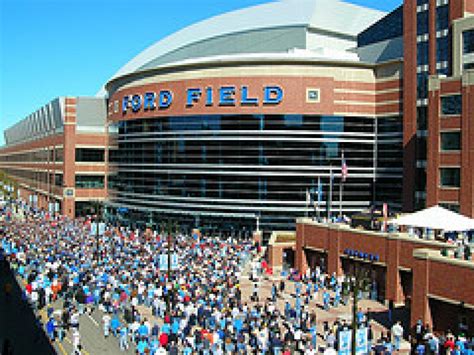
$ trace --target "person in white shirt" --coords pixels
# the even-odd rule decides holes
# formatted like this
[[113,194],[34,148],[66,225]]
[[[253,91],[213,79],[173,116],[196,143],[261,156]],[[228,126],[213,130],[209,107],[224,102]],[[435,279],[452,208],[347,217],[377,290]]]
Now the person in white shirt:
[[401,340],[403,336],[404,330],[400,323],[401,322],[396,322],[392,327],[391,331],[393,337],[395,350],[397,350],[397,352],[400,348]]

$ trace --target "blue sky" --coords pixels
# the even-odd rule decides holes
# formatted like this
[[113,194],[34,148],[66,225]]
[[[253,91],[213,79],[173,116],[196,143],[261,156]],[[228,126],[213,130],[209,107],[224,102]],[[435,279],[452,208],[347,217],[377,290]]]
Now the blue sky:
[[[63,0],[0,0],[0,146],[3,142],[3,133],[5,129],[57,96],[81,96],[94,95],[98,90],[118,69],[139,52],[160,39],[186,26],[209,17],[236,9],[267,2],[268,0]],[[400,5],[402,0],[345,0],[350,2],[388,11]]]

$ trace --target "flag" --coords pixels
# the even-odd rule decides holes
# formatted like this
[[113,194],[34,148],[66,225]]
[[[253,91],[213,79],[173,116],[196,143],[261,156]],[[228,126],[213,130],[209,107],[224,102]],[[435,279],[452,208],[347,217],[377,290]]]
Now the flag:
[[322,190],[322,186],[320,177],[318,177],[317,195],[318,206],[319,205],[321,205],[323,192]]
[[341,168],[341,178],[344,183],[345,181],[348,176],[348,169],[346,161],[344,155],[344,151],[342,151]]

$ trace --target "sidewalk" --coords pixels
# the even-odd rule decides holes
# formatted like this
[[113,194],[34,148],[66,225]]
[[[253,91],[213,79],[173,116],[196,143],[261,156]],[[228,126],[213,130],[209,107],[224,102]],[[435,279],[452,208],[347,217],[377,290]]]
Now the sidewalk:
[[[0,286],[1,290],[0,297],[0,351],[1,351],[5,340],[9,339],[15,355],[24,355],[39,354],[43,355],[56,354],[54,350],[42,329],[39,325],[35,316],[29,305],[22,300],[21,295],[21,291],[9,267],[5,265],[0,265]],[[11,283],[13,286],[11,297],[6,297],[5,290],[5,283]]]

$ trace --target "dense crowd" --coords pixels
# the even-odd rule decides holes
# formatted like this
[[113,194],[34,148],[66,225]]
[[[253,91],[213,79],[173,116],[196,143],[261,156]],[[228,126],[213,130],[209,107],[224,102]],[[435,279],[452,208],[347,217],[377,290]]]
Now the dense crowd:
[[[292,297],[284,298],[284,307],[278,307],[289,281],[273,283],[269,299],[261,298],[260,281],[266,265],[258,261],[258,245],[250,241],[223,240],[212,237],[176,235],[172,238],[172,248],[179,256],[179,267],[168,275],[168,269],[160,270],[160,254],[166,253],[169,239],[165,236],[150,232],[110,226],[99,239],[91,231],[91,221],[87,219],[72,220],[62,216],[55,218],[44,212],[31,210],[26,205],[22,207],[25,219],[17,220],[2,212],[4,217],[0,224],[0,247],[7,256],[16,273],[24,281],[24,297],[36,309],[46,309],[47,317],[44,328],[51,340],[61,342],[67,334],[71,337],[75,354],[81,354],[81,337],[80,320],[84,315],[100,312],[103,337],[115,337],[121,350],[133,349],[138,354],[245,354],[249,353],[270,354],[314,354],[325,348],[325,354],[337,354],[339,333],[351,327],[344,319],[331,323],[325,322],[318,330],[316,309],[308,305],[317,298],[325,310],[349,302],[344,279],[324,274],[318,267],[302,275],[288,275],[294,285]],[[369,346],[378,354],[388,354],[399,348],[404,331],[399,324],[375,340],[367,314],[359,309],[356,321],[360,327],[367,327]],[[241,283],[242,277],[247,277],[254,283],[250,301],[242,295]],[[432,342],[423,329],[423,338],[416,344],[419,355],[423,346],[428,353]],[[318,344],[318,337],[323,339],[323,344]],[[466,340],[465,349],[470,345]]]

